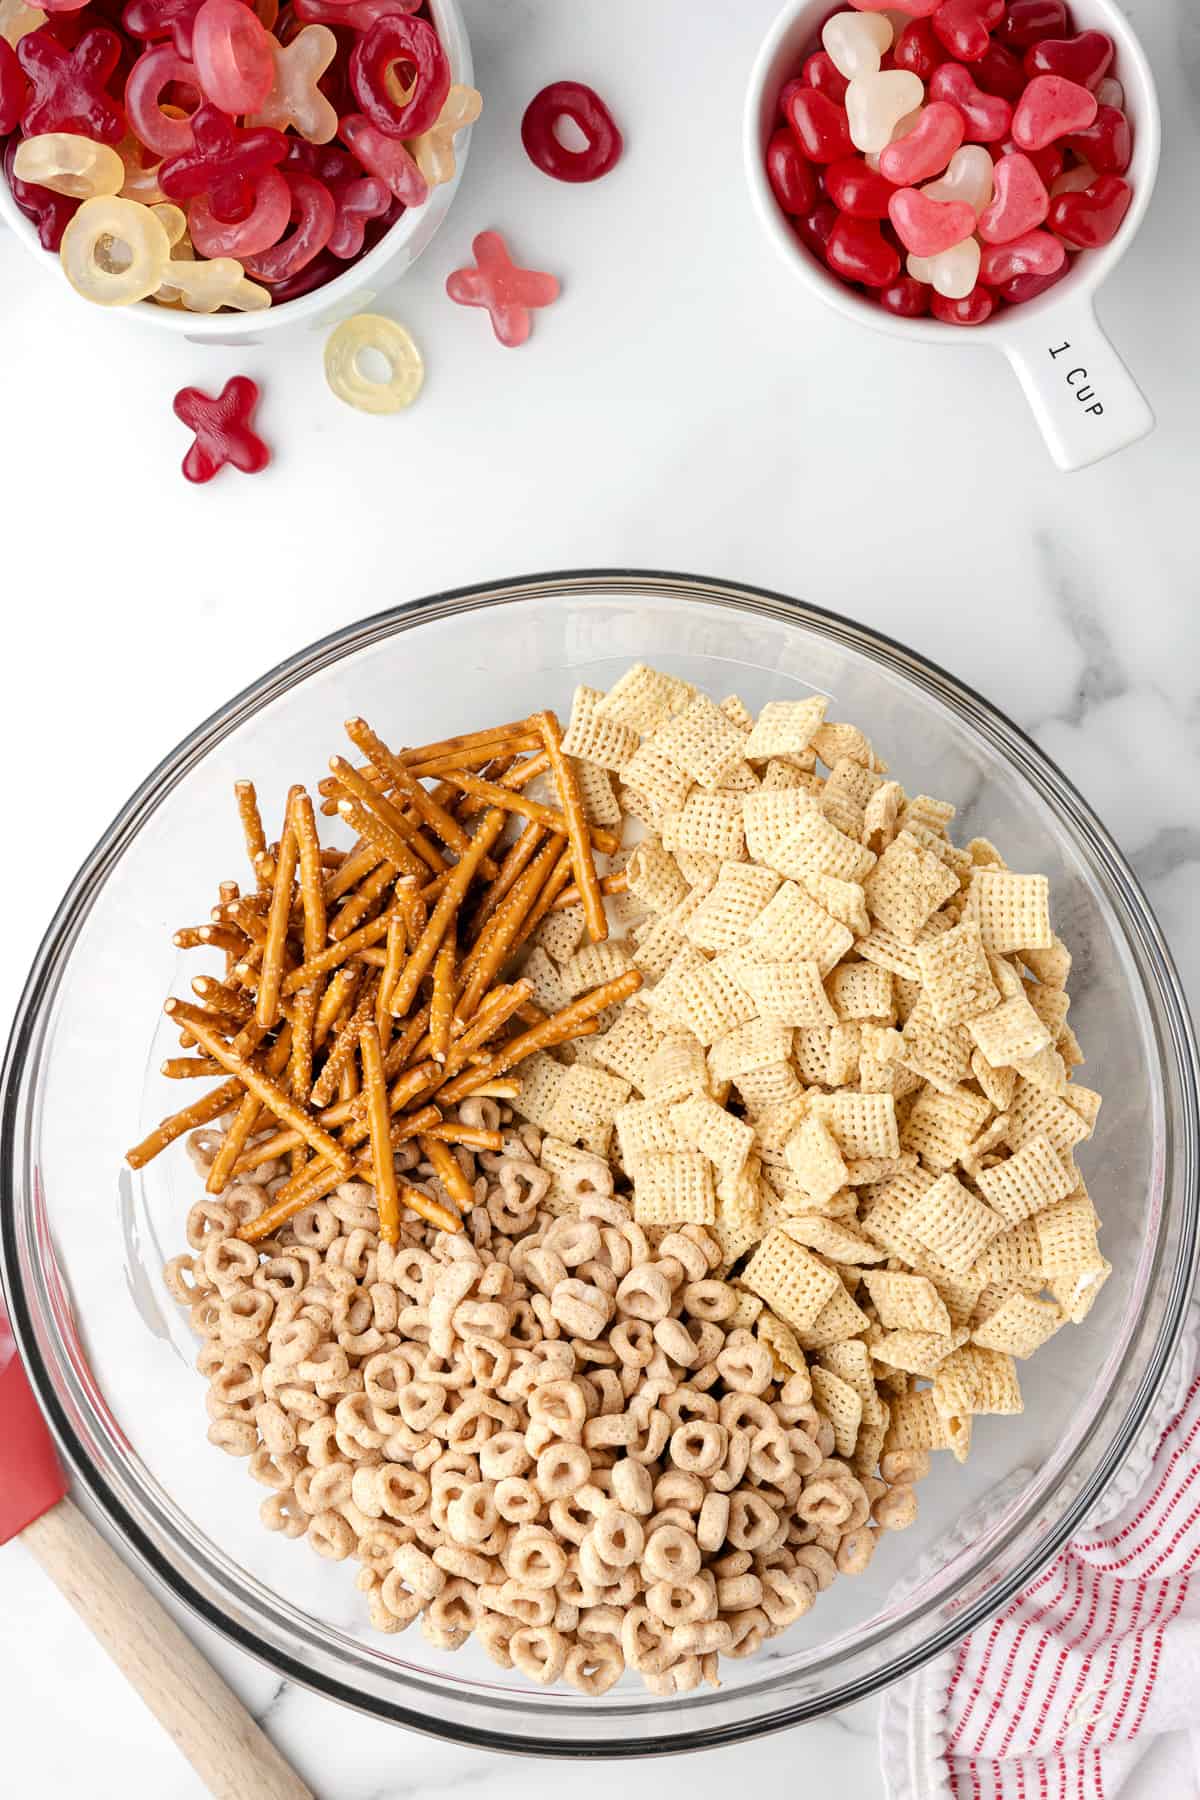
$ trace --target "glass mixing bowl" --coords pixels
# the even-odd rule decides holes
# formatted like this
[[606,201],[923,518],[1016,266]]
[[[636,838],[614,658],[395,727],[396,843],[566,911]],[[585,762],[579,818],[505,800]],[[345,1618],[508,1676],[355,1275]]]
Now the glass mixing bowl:
[[[1197,1060],[1180,988],[1155,921],[1127,865],[1078,794],[1032,743],[977,696],[913,654],[858,626],[776,595],[671,575],[598,572],[530,579],[432,597],[353,625],[281,665],[198,728],[133,795],[77,877],[52,923],[21,1001],[6,1069],[0,1225],[9,1309],[33,1381],[75,1473],[134,1552],[200,1615],[289,1678],[380,1717],[482,1746],[563,1755],[626,1755],[713,1747],[829,1712],[896,1680],[998,1610],[1047,1560],[1115,1476],[1166,1369],[1197,1260]],[[416,1630],[389,1639],[371,1633],[352,1573],[265,1532],[256,1518],[263,1489],[205,1441],[204,1389],[185,1320],[161,1287],[160,1265],[184,1245],[184,1216],[198,1184],[180,1147],[133,1176],[122,1151],[182,1099],[156,1068],[171,1043],[160,1004],[198,969],[172,947],[172,928],[204,917],[219,875],[242,873],[231,783],[252,775],[269,819],[278,819],[289,782],[320,778],[348,715],[363,713],[394,741],[419,742],[551,704],[568,711],[573,684],[607,685],[635,658],[658,664],[720,696],[736,689],[751,707],[817,690],[830,696],[830,715],[862,723],[906,786],[955,801],[958,831],[992,836],[1012,865],[1050,874],[1056,923],[1074,953],[1072,1021],[1088,1053],[1086,1080],[1106,1095],[1096,1135],[1081,1156],[1115,1270],[1086,1324],[1060,1333],[1022,1372],[1024,1416],[980,1419],[966,1467],[938,1456],[910,1533],[885,1537],[867,1575],[837,1581],[808,1616],[756,1658],[723,1666],[724,1687],[664,1702],[628,1679],[599,1701],[521,1684],[469,1645],[454,1657],[431,1649]]]

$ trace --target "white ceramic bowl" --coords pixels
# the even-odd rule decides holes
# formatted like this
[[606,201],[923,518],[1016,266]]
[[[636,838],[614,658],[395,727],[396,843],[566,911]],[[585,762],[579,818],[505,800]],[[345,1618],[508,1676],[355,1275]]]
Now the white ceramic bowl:
[[[453,180],[433,188],[425,204],[409,209],[366,255],[347,267],[345,272],[312,292],[254,314],[223,312],[206,316],[155,304],[149,300],[118,310],[120,316],[144,326],[198,342],[214,342],[229,345],[255,344],[287,327],[322,328],[366,307],[374,296],[395,282],[427,247],[449,211],[466,162],[470,138],[469,126],[456,140],[457,171]],[[453,83],[472,86],[473,66],[466,26],[458,0],[430,0],[430,12],[449,61]],[[65,281],[58,259],[41,248],[34,225],[18,210],[7,182],[0,173],[0,220],[9,225],[45,272],[58,281]]]
[[1148,207],[1157,172],[1161,143],[1161,112],[1153,73],[1139,40],[1114,0],[1071,0],[1076,26],[1106,31],[1116,45],[1114,72],[1124,85],[1127,111],[1134,131],[1134,154],[1128,178],[1135,191],[1129,212],[1112,244],[1079,255],[1070,274],[1042,296],[1018,307],[999,310],[982,326],[966,330],[934,320],[897,318],[832,275],[800,244],[776,201],[764,168],[764,149],[776,121],[778,92],[814,43],[829,12],[829,0],[788,0],[769,32],[751,72],[744,116],[744,157],[751,194],[761,223],[791,268],[809,290],[849,319],[902,339],[949,346],[983,342],[1004,352],[1017,373],[1057,465],[1066,471],[1085,467],[1132,443],[1154,428],[1154,413],[1095,318],[1094,295],[1129,247]]

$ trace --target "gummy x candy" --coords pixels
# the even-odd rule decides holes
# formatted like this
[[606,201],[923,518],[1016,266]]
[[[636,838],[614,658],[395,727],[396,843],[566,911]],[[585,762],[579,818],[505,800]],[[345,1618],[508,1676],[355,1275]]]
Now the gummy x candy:
[[204,0],[127,0],[122,15],[122,24],[129,35],[143,41],[154,42],[169,38],[178,54],[187,59],[191,59],[193,24]]
[[497,231],[489,230],[476,235],[472,247],[477,267],[458,269],[447,278],[446,293],[457,304],[487,309],[496,337],[505,347],[517,347],[526,342],[531,330],[531,311],[551,304],[559,297],[559,280],[550,274],[520,267],[514,263],[503,238]]
[[428,196],[428,185],[424,176],[406,147],[394,137],[378,128],[360,114],[349,114],[340,120],[339,134],[365,170],[381,179],[395,198],[407,206],[421,205]]
[[214,213],[208,197],[202,193],[193,199],[189,211],[190,234],[196,250],[204,257],[236,257],[241,259],[268,249],[278,243],[287,227],[291,213],[292,195],[285,177],[275,168],[266,168],[257,179],[251,211],[242,219],[234,222],[221,221]]
[[334,225],[326,248],[331,255],[341,260],[351,260],[359,254],[363,246],[368,222],[386,215],[394,199],[385,184],[376,176],[362,176],[329,184],[336,210]]
[[268,35],[254,12],[240,0],[205,0],[195,17],[192,34],[192,58],[204,97],[231,116],[251,113],[264,105],[273,83],[275,68]]
[[[408,331],[396,321],[381,315],[361,314],[342,321],[327,339],[324,361],[327,381],[334,394],[355,409],[377,415],[393,414],[410,406],[423,386],[424,368],[422,356]],[[390,373],[384,381],[373,380],[358,361],[363,351],[374,351],[386,364]]]
[[338,113],[317,84],[337,54],[338,42],[334,32],[324,25],[312,24],[301,29],[285,47],[268,35],[267,41],[273,64],[272,85],[266,99],[248,121],[252,125],[272,127],[281,131],[292,127],[308,141],[323,144],[334,138],[338,124]]
[[159,182],[165,195],[179,202],[205,194],[214,217],[226,223],[245,219],[255,202],[256,186],[264,172],[283,161],[289,148],[283,134],[266,126],[242,130],[214,105],[206,104],[199,107],[189,123],[189,144],[160,165]]
[[105,89],[116,68],[121,54],[120,38],[104,26],[88,30],[69,51],[44,29],[24,35],[17,47],[17,58],[34,91],[24,110],[23,127],[27,136],[48,132],[75,132],[107,144],[118,143],[126,126],[119,108]]
[[109,196],[84,200],[63,233],[59,254],[68,280],[80,295],[102,306],[122,306],[146,298],[158,288],[170,256],[170,242],[163,224],[148,208],[136,202]]
[[[435,126],[450,87],[449,64],[437,34],[429,24],[419,18],[395,15],[379,19],[358,39],[350,58],[349,70],[351,86],[362,112],[377,128],[396,137],[416,136]],[[412,70],[411,86],[401,91],[396,85],[398,71]]]
[[[557,180],[574,183],[587,182],[601,178],[613,168],[623,151],[623,137],[606,104],[593,89],[579,82],[563,80],[546,86],[529,102],[522,119],[521,134],[524,149],[535,166]],[[573,122],[587,142],[581,150],[568,149],[555,134],[558,122],[565,117]]]
[[252,428],[253,415],[260,395],[256,383],[244,376],[231,377],[215,400],[194,386],[180,390],[173,403],[176,416],[195,433],[195,441],[182,462],[183,475],[195,484],[210,481],[226,464],[248,474],[260,472],[270,461],[270,450]]
[[454,140],[458,133],[476,121],[482,112],[482,97],[476,89],[457,84],[451,86],[435,125],[427,131],[409,139],[407,147],[430,188],[452,180],[456,172]]

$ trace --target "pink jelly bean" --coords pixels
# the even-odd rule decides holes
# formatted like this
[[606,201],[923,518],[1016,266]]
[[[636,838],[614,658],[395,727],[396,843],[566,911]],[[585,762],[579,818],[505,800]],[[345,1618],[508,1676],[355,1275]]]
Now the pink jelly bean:
[[927,89],[929,100],[947,101],[959,109],[965,122],[965,138],[967,142],[982,143],[998,142],[1008,135],[1012,125],[1013,107],[1004,97],[983,92],[977,85],[969,71],[958,63],[946,62],[934,72]]
[[274,78],[274,65],[269,36],[255,13],[241,0],[205,0],[195,17],[192,30],[192,58],[204,96],[231,116],[257,112],[270,93]]
[[1111,241],[1122,223],[1132,201],[1132,188],[1119,175],[1106,174],[1097,176],[1083,191],[1063,192],[1052,201],[1049,214],[1050,227],[1066,242],[1079,249],[1100,248]]
[[1123,174],[1128,170],[1132,155],[1132,132],[1128,118],[1122,110],[1109,106],[1099,106],[1094,121],[1084,129],[1075,131],[1065,139],[1065,147],[1092,166],[1099,173]]
[[336,207],[331,193],[323,182],[299,168],[289,166],[281,176],[290,190],[290,218],[296,229],[262,252],[242,258],[247,274],[255,279],[269,284],[287,279],[301,270],[323,250],[331,237],[336,220]]
[[1065,0],[1009,0],[1007,14],[995,29],[996,39],[1003,45],[1023,49],[1045,37],[1064,36],[1071,30],[1071,21]]
[[924,316],[929,312],[932,290],[928,283],[920,282],[907,275],[901,275],[893,282],[878,291],[877,297],[881,306],[894,316],[912,318]]
[[[1048,190],[1062,173],[1065,166],[1065,150],[1060,144],[1052,144],[1036,151],[1021,151],[1010,138],[1000,145],[1000,153],[1006,157],[1015,154],[1026,155],[1033,164]],[[994,148],[992,154],[996,157]]]
[[812,166],[803,156],[790,129],[782,127],[771,136],[765,155],[765,166],[776,200],[784,212],[792,216],[802,216],[812,211],[817,199],[817,178]]
[[1011,242],[1044,223],[1051,205],[1048,191],[1034,163],[1022,152],[998,158],[993,171],[994,197],[978,218],[978,234],[987,244],[1002,244]]
[[900,258],[898,253],[884,237],[878,223],[844,214],[837,221],[826,245],[826,257],[829,267],[844,279],[874,288],[883,288],[893,282],[900,272]]
[[962,61],[976,62],[986,54],[990,40],[990,31],[1005,15],[1005,0],[945,0],[932,17],[932,28],[938,39],[950,54]]
[[881,172],[872,169],[860,155],[841,159],[827,166],[824,172],[825,191],[839,210],[852,216],[880,220],[886,218],[893,187]]
[[193,64],[178,54],[170,42],[155,45],[141,54],[130,71],[125,88],[125,106],[129,123],[140,142],[148,149],[162,157],[173,156],[190,148],[193,138],[190,118],[179,119],[168,116],[162,109],[161,96],[168,86],[178,84],[198,94],[197,75]]
[[889,144],[879,156],[879,169],[888,181],[899,187],[911,186],[941,173],[963,142],[966,128],[963,115],[957,107],[946,101],[935,101],[922,109],[913,128],[903,137]]
[[408,206],[421,205],[428,196],[428,184],[415,161],[401,142],[382,131],[361,114],[350,114],[340,120],[339,135],[367,172],[382,180],[394,197]]
[[1039,75],[1032,79],[1014,110],[1012,121],[1012,137],[1021,150],[1037,150],[1092,125],[1097,116],[1098,104],[1095,95],[1079,84],[1056,75]]
[[1020,98],[1027,80],[1021,59],[1013,52],[992,41],[986,54],[973,67],[973,74],[977,84],[984,92],[1001,96],[1013,104]]
[[1114,57],[1114,41],[1105,33],[1095,30],[1088,30],[1069,38],[1045,38],[1029,48],[1024,59],[1024,70],[1030,78],[1039,74],[1059,75],[1095,91],[1108,72]]
[[1052,276],[1062,265],[1067,255],[1065,247],[1050,231],[1034,230],[1009,243],[984,245],[981,258],[980,280],[989,287],[1000,287],[1017,276],[1025,275]]
[[191,201],[188,211],[189,230],[194,247],[204,257],[234,257],[240,260],[268,249],[278,243],[287,227],[291,211],[291,191],[284,176],[274,168],[268,168],[258,177],[251,209],[245,219],[233,224],[220,220],[213,211],[210,196],[202,193]]
[[917,189],[910,187],[897,190],[892,196],[889,205],[890,220],[906,249],[918,257],[932,257],[961,243],[972,235],[976,224],[974,209],[963,201],[939,201],[931,199]]
[[927,83],[938,66],[946,59],[943,48],[934,35],[930,21],[916,18],[904,30],[894,45],[892,55],[894,66],[916,74],[923,81]]
[[850,136],[848,121],[844,108],[816,90],[802,88],[789,92],[785,104],[788,120],[803,153],[810,162],[822,164],[830,163],[854,153],[855,147]]
[[976,326],[985,322],[992,314],[995,302],[992,293],[981,284],[977,284],[970,294],[960,299],[951,299],[935,292],[932,296],[930,309],[935,317],[945,323],[962,326]]
[[837,68],[828,53],[823,50],[810,56],[803,65],[802,86],[807,86],[821,93],[839,105],[843,104],[848,86],[848,80]]

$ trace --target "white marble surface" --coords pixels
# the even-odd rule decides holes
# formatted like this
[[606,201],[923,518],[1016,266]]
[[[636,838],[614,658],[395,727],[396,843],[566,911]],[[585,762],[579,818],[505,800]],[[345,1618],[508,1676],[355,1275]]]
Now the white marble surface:
[[[0,236],[0,286],[5,298],[0,445],[6,507],[0,745],[11,801],[30,803],[32,757],[51,810],[38,813],[36,877],[0,889],[0,1013],[7,1016],[56,894],[125,795],[167,748],[232,691],[305,641],[362,613],[436,588],[537,569],[610,564],[689,569],[762,583],[849,613],[933,656],[1014,715],[1071,774],[1137,864],[1194,994],[1200,994],[1200,688],[1194,512],[1197,485],[1194,196],[1200,183],[1200,21],[1190,0],[1138,0],[1128,8],[1157,67],[1168,131],[1163,176],[1144,234],[1101,298],[1102,315],[1159,412],[1158,433],[1114,461],[1070,478],[1054,473],[1007,368],[984,348],[912,349],[858,331],[808,300],[756,234],[743,194],[738,144],[743,79],[775,0],[466,0],[486,109],[463,190],[440,238],[388,304],[424,345],[430,377],[420,406],[399,420],[366,419],[338,407],[323,387],[319,339],[303,336],[263,350],[213,351],[153,338],[81,307]],[[870,1707],[736,1752],[624,1769],[518,1764],[379,1727],[280,1683],[205,1633],[204,1643],[323,1800],[395,1800],[468,1784],[488,1799],[559,1788],[589,1800],[618,1779],[629,1796],[805,1781],[871,1800],[882,1794]],[[80,1790],[191,1800],[200,1786],[22,1550],[0,1551],[0,1680],[5,1793],[57,1800]],[[570,74],[606,93],[628,134],[625,163],[596,188],[557,187],[526,165],[516,132],[521,106],[540,85]],[[176,473],[186,441],[169,408],[175,389],[243,370],[263,383],[262,427],[277,455],[268,475],[191,490]],[[563,276],[564,296],[516,356],[496,347],[482,317],[449,306],[441,288],[478,229],[505,228],[518,255]]]

